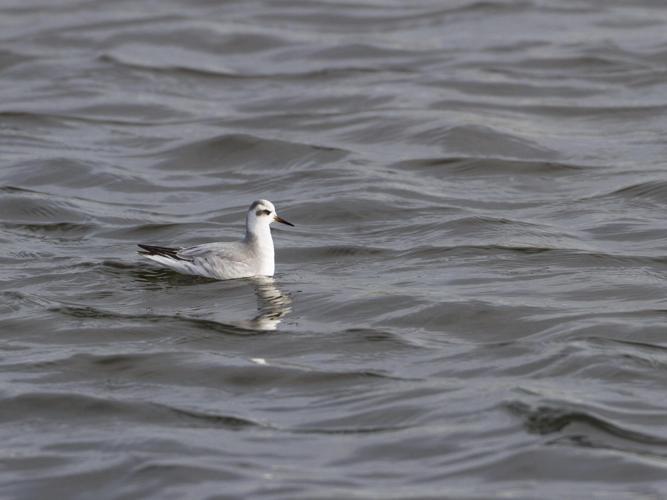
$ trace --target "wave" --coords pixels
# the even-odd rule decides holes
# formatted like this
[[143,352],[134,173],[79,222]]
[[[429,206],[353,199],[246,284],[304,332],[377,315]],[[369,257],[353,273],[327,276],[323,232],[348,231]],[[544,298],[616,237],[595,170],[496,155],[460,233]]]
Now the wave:
[[654,179],[618,188],[608,192],[596,195],[586,199],[619,198],[629,200],[635,199],[661,203],[662,204],[667,204],[667,181],[658,179]]
[[157,169],[199,171],[228,171],[241,166],[245,168],[257,167],[266,168],[266,157],[271,158],[273,168],[280,170],[288,168],[317,164],[322,165],[339,161],[347,156],[348,152],[340,149],[318,145],[291,142],[245,134],[225,134],[206,139],[194,141],[163,152],[161,156],[168,158],[153,165]]
[[31,392],[1,399],[0,419],[6,424],[15,421],[29,421],[33,424],[39,421],[48,421],[65,419],[78,421],[79,423],[97,421],[104,422],[110,419],[120,419],[137,423],[146,423],[182,427],[207,427],[224,428],[233,430],[249,427],[265,428],[265,425],[235,416],[218,415],[138,400],[125,400],[95,397],[81,394],[61,392]]
[[523,420],[525,428],[529,432],[544,435],[567,432],[569,427],[579,424],[627,441],[663,447],[667,445],[667,437],[649,434],[622,426],[610,419],[597,414],[592,410],[574,406],[568,403],[564,403],[558,406],[546,404],[537,406],[531,406],[518,400],[507,404],[508,409]]
[[414,172],[424,175],[445,178],[450,175],[475,176],[496,176],[519,175],[532,176],[536,175],[558,177],[578,174],[591,167],[586,165],[562,163],[550,161],[518,160],[519,159],[510,160],[500,157],[448,156],[405,160],[390,164],[391,168]]

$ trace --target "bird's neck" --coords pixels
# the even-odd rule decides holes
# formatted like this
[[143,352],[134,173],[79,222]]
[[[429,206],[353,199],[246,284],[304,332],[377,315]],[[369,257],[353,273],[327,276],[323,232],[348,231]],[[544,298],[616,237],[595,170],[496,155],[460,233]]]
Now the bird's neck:
[[247,243],[251,245],[260,253],[264,254],[268,253],[272,255],[274,250],[270,227],[269,225],[246,226],[246,235],[245,239]]
[[258,259],[258,266],[256,270],[257,274],[271,276],[274,274],[275,265],[274,254],[274,248],[270,229],[269,225],[263,225],[261,226],[247,227],[245,240],[246,244],[250,247],[250,251],[255,254]]

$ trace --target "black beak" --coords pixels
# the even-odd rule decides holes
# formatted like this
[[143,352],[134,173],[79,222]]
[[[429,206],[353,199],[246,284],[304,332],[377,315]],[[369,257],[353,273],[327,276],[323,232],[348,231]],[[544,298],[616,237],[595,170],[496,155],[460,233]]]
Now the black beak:
[[294,224],[291,223],[287,221],[276,215],[275,214],[274,219],[277,223],[278,222],[294,227]]

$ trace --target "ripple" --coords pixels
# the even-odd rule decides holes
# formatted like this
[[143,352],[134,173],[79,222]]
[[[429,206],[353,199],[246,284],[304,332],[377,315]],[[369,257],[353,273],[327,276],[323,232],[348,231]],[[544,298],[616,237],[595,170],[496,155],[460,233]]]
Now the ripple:
[[239,71],[220,63],[218,59],[213,57],[204,57],[198,51],[185,49],[173,45],[166,50],[164,46],[152,46],[147,44],[125,43],[100,56],[101,62],[110,62],[136,68],[169,71],[180,70],[198,74],[234,77],[242,75]]
[[604,432],[610,435],[634,442],[662,446],[667,446],[667,439],[657,436],[650,435],[625,428],[590,411],[573,409],[565,407],[544,406],[532,407],[520,402],[508,403],[508,409],[523,419],[527,431],[543,435],[563,432],[570,426],[581,424]]
[[56,223],[34,224],[18,224],[2,223],[3,227],[13,232],[19,232],[25,234],[35,235],[51,241],[56,240],[64,241],[69,240],[79,241],[87,237],[98,227],[94,224],[72,223]]
[[667,181],[656,179],[635,184],[617,189],[611,192],[596,196],[599,198],[608,198],[637,199],[658,202],[663,204],[667,203]]
[[[196,411],[186,410],[140,401],[125,401],[99,398],[77,394],[39,392],[24,394],[9,398],[3,398],[0,413],[0,419],[7,424],[13,421],[22,420],[33,425],[41,420],[60,419],[64,418],[71,419],[74,414],[79,422],[114,419],[123,419],[135,422],[158,422],[162,425],[177,426],[194,426],[217,427],[235,430],[251,426],[263,427],[259,424],[242,418],[219,415],[212,415]],[[46,408],[48,416],[43,416]]]
[[508,160],[500,158],[452,157],[436,157],[431,158],[404,160],[391,165],[391,168],[402,170],[406,169],[424,175],[439,178],[446,178],[452,175],[469,176],[496,176],[519,175],[532,177],[536,175],[554,177],[575,175],[587,167],[579,165],[553,162]]
[[170,150],[163,154],[167,159],[155,164],[155,169],[220,172],[227,172],[238,167],[251,168],[265,168],[266,158],[270,156],[275,165],[279,165],[280,169],[302,167],[314,164],[324,164],[336,162],[346,157],[348,153],[342,150],[315,145],[294,143],[242,134],[228,134],[190,143]]
[[414,141],[423,144],[440,144],[447,152],[466,153],[472,155],[523,159],[556,160],[559,156],[556,151],[543,146],[532,140],[501,132],[490,127],[478,126],[456,126],[443,128],[439,127],[421,132],[413,136]]
[[9,221],[13,224],[77,224],[85,224],[88,217],[80,212],[79,208],[67,201],[55,199],[46,195],[23,191],[19,192],[15,191],[0,197],[0,213],[5,221]]
[[362,257],[381,258],[387,258],[395,252],[388,249],[349,245],[332,245],[334,246],[301,248],[287,248],[283,250],[286,254],[288,261],[299,262],[303,259],[328,261],[332,258],[357,258]]

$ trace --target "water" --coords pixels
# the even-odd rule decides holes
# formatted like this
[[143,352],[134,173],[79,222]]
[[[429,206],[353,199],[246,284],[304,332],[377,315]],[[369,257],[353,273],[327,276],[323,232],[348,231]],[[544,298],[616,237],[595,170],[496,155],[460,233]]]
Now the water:
[[[279,498],[663,498],[667,491],[667,323],[666,150],[667,7],[660,1],[379,1],[48,1],[4,0],[0,6],[0,300],[0,493],[3,498]],[[273,280],[215,282],[158,270],[136,256],[134,243],[185,245],[239,238],[247,205],[257,197],[269,198],[296,228],[274,228],[278,276]]]

